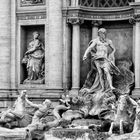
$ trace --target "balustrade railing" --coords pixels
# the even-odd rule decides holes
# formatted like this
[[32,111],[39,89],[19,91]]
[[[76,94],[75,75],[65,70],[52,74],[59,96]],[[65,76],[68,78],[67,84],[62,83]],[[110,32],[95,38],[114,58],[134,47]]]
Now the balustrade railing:
[[81,5],[79,6],[94,7],[117,7],[128,6],[130,2],[134,2],[134,0],[70,0],[72,1],[69,0],[70,5],[72,6],[76,5],[74,6]]

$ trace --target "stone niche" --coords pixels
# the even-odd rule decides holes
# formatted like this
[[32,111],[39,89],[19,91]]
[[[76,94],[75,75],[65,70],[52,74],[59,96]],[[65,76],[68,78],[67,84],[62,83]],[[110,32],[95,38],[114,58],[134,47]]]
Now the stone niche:
[[83,56],[85,51],[88,46],[88,45],[92,38],[92,28],[90,22],[86,21],[85,23],[81,25],[80,34],[80,45],[81,49],[80,50],[80,87],[84,86],[83,85],[87,75],[90,69],[90,59],[88,59],[85,61],[82,60]]
[[[133,42],[133,25],[131,25],[127,20],[125,21],[104,21],[100,27],[98,28],[102,27],[107,29],[107,37],[112,40],[113,43],[116,49],[115,56],[116,61],[124,59],[128,59],[133,62]],[[92,39],[92,28],[90,22],[87,22],[81,25],[80,37],[81,37],[80,41],[81,45],[80,43],[81,48],[80,57],[81,62],[80,63],[80,88],[83,85],[87,75],[90,69],[90,65],[91,65],[90,61],[90,57],[87,61],[83,62],[82,59],[83,55],[85,51],[88,46],[89,41]]]
[[[21,26],[20,28],[21,32],[19,33],[21,33],[20,38],[21,41],[20,46],[21,44],[20,49],[20,61],[21,61],[20,65],[21,63],[20,68],[20,84],[25,84],[25,82],[24,82],[28,75],[27,73],[27,69],[25,64],[22,64],[22,60],[24,56],[26,51],[27,51],[27,48],[29,44],[33,39],[33,32],[37,31],[40,34],[39,39],[43,44],[44,46],[44,50],[45,48],[45,36],[44,32],[45,30],[45,26],[43,25],[30,25],[28,26]],[[44,80],[43,85],[45,82]]]

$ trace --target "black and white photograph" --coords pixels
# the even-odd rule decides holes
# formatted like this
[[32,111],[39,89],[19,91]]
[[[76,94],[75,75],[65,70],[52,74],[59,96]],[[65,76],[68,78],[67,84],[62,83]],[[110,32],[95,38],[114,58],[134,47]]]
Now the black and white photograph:
[[140,140],[140,0],[1,0],[0,3],[0,95],[0,140]]

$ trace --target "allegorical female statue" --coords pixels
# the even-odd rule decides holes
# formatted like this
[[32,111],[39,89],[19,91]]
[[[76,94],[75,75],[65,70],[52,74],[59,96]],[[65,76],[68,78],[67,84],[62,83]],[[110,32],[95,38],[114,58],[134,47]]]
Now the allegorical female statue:
[[43,77],[44,79],[44,66],[45,68],[44,60],[45,52],[43,43],[39,40],[39,34],[36,30],[34,33],[33,31],[33,40],[30,42],[28,47],[27,48],[27,52],[26,50],[25,55],[22,61],[22,63],[26,64],[27,72],[28,72],[28,76],[26,80],[23,82],[31,81],[35,81],[39,80],[38,81],[42,79]]
[[[90,52],[91,56],[92,66],[91,70],[88,75],[87,78],[87,83],[92,81],[88,81],[88,80],[92,78],[93,82],[91,87],[88,89],[87,87],[87,91],[91,93],[93,93],[97,91],[105,91],[109,89],[114,89],[113,85],[112,84],[112,78],[111,74],[117,74],[119,73],[119,69],[115,66],[114,61],[114,57],[115,49],[112,43],[112,41],[106,38],[106,29],[102,28],[98,30],[98,37],[90,42],[89,45],[89,46],[85,52],[84,57],[83,55],[83,60],[85,60]],[[94,73],[94,76],[91,75]]]

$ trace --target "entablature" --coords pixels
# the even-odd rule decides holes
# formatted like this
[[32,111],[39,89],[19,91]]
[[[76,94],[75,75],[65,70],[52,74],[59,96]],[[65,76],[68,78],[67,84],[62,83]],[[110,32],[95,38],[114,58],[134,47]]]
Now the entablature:
[[89,7],[84,7],[78,6],[80,7],[71,7],[63,8],[63,16],[68,18],[69,19],[78,19],[76,18],[83,20],[95,20],[110,21],[123,20],[127,20],[133,17],[134,13],[134,9],[133,8],[129,6],[125,7],[107,8],[99,8],[91,7],[93,8]]

